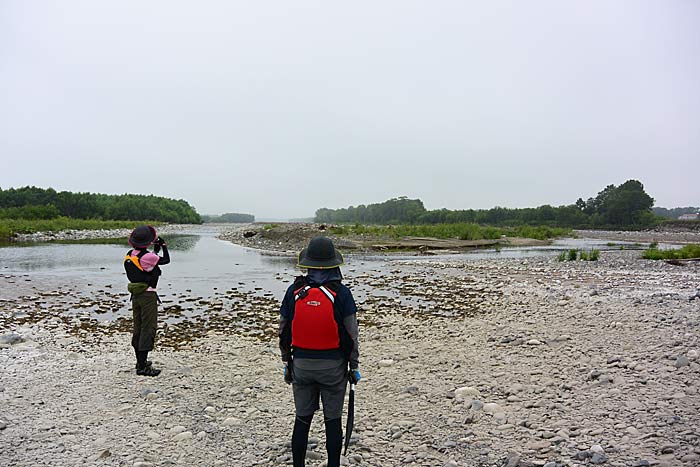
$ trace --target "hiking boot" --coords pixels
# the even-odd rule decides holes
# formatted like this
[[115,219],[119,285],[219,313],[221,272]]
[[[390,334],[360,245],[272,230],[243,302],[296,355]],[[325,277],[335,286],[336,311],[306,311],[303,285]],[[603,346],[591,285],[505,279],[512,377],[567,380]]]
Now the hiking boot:
[[150,376],[154,377],[160,375],[161,371],[162,370],[153,368],[152,366],[147,365],[142,368],[137,369],[136,371],[137,375],[144,376]]
[[[146,361],[146,367],[148,367],[152,366],[152,361],[148,360],[150,361]],[[138,361],[135,365],[135,369],[139,370],[138,369]]]

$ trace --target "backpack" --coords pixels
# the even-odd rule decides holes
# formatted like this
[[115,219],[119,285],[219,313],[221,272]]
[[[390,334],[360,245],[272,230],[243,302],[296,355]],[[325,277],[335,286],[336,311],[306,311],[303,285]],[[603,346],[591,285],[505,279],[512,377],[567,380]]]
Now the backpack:
[[353,347],[352,339],[344,327],[342,316],[335,299],[340,287],[340,282],[334,281],[318,286],[309,285],[305,276],[300,276],[295,279],[294,286],[294,311],[289,323],[286,337],[293,348],[308,350],[332,350],[339,349],[347,360]]

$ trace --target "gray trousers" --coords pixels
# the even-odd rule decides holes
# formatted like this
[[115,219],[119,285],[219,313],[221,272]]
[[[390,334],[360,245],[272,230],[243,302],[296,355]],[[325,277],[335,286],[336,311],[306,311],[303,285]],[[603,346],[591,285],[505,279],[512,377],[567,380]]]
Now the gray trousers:
[[347,362],[338,360],[338,365],[327,369],[312,369],[300,368],[296,360],[293,370],[293,391],[296,413],[299,417],[311,415],[319,409],[319,398],[323,405],[324,418],[328,420],[340,418],[342,414],[345,394],[348,382],[347,375]]

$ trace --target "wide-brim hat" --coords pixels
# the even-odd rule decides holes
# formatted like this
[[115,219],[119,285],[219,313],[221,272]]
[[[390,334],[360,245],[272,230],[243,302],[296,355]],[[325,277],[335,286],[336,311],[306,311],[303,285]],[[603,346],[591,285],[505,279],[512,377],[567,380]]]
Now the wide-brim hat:
[[331,239],[327,237],[319,236],[311,239],[308,246],[301,251],[298,258],[298,262],[297,266],[301,268],[318,269],[331,269],[343,265],[344,262],[342,254],[336,250]]
[[131,233],[128,242],[132,247],[137,248],[142,248],[147,247],[153,243],[157,237],[156,229],[152,226],[148,225],[143,225],[135,228]]

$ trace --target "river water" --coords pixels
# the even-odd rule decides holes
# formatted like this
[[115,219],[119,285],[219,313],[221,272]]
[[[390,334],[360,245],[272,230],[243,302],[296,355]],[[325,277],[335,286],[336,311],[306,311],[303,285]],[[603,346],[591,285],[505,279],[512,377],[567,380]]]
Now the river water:
[[[163,275],[159,284],[159,293],[164,299],[176,302],[184,296],[211,297],[232,288],[260,296],[280,298],[289,284],[299,272],[295,267],[296,258],[270,255],[217,239],[221,226],[192,226],[180,234],[167,237],[172,262],[163,267]],[[97,243],[39,243],[0,247],[0,273],[13,281],[0,283],[0,299],[11,294],[7,287],[16,287],[17,281],[30,281],[35,291],[56,290],[67,284],[81,284],[80,292],[85,294],[109,291],[116,293],[122,292],[126,296],[126,279],[121,260],[129,247],[124,239]],[[420,256],[416,254],[363,256],[348,254],[343,272],[350,277],[365,273],[379,274],[392,263],[405,260],[422,261],[439,259],[467,261],[494,258],[521,258],[541,256],[551,257],[571,248],[609,250],[641,248],[639,244],[601,240],[568,238],[556,240],[548,246],[477,250],[468,253],[433,256]],[[115,315],[128,315],[128,302],[122,308]],[[111,319],[112,312],[102,318]],[[361,286],[358,294],[364,295]]]
[[[290,278],[299,273],[295,268],[295,258],[269,255],[215,238],[221,232],[219,227],[194,226],[180,234],[167,237],[172,262],[163,268],[164,274],[160,285],[169,284],[177,290],[186,290],[203,295],[213,289],[236,285],[240,282],[255,282],[257,286],[272,292],[283,292],[284,284],[279,281],[280,276]],[[101,242],[35,243],[0,247],[0,273],[29,276],[36,280],[56,281],[62,279],[68,281],[82,280],[117,287],[123,286],[126,281],[121,260],[129,247],[125,241],[114,240]],[[467,253],[441,255],[437,258],[464,261],[493,258],[520,258],[540,256],[554,256],[569,249],[597,250],[641,249],[645,246],[628,242],[610,242],[606,240],[565,238],[555,240],[551,245],[545,246],[474,250]],[[437,256],[422,256],[414,254],[366,255],[359,257],[348,254],[346,258],[347,268],[362,270],[380,268],[388,262],[400,260],[434,260]],[[661,249],[673,245],[660,245]]]

